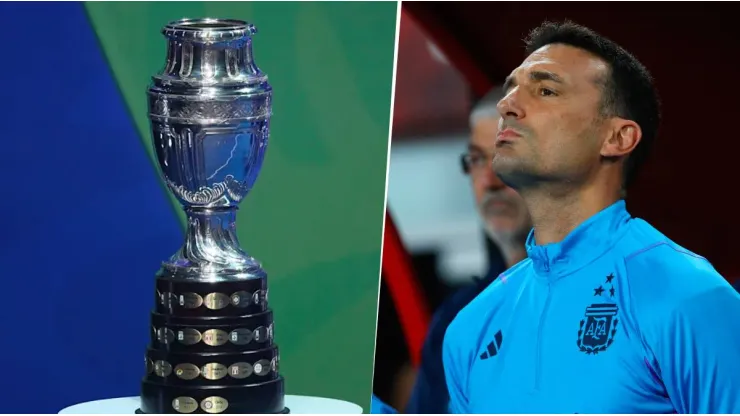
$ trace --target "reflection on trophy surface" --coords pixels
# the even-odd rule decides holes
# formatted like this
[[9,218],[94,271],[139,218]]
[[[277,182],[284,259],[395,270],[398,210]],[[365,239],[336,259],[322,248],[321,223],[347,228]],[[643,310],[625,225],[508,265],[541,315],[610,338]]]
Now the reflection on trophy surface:
[[254,185],[261,168],[269,138],[272,90],[265,75],[256,65],[252,51],[252,37],[256,32],[255,26],[242,21],[217,19],[183,19],[167,25],[162,31],[167,40],[166,65],[153,79],[148,91],[149,109],[154,148],[165,183],[183,207],[188,218],[184,244],[162,267],[156,277],[156,305],[151,318],[151,342],[147,351],[145,376],[142,385],[141,413],[287,413],[284,405],[284,382],[278,371],[279,354],[273,339],[273,316],[267,304],[267,275],[259,263],[241,248],[237,238],[235,221],[238,205]]

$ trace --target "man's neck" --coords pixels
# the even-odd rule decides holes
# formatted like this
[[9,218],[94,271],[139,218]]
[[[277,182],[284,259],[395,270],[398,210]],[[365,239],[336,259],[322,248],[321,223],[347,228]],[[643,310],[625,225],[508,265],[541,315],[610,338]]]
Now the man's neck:
[[542,245],[560,242],[571,232],[586,220],[619,200],[621,196],[619,190],[615,191],[607,190],[604,186],[598,187],[593,187],[578,189],[566,192],[555,192],[543,188],[535,190],[530,190],[521,192],[529,210],[533,223],[535,240],[538,245]]

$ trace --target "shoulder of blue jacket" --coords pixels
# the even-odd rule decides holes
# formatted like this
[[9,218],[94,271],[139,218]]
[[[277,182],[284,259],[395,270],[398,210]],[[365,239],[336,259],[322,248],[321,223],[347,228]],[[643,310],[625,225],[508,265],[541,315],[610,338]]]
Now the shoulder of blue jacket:
[[650,308],[657,308],[663,306],[670,309],[683,301],[729,284],[719,273],[707,259],[681,246],[658,231],[645,221],[637,220],[629,234],[619,243],[618,248],[623,258],[631,291],[630,295],[634,301],[647,300],[651,302]]
[[372,394],[371,399],[371,409],[370,414],[397,414],[398,412],[392,407],[387,404],[381,400],[374,394]]

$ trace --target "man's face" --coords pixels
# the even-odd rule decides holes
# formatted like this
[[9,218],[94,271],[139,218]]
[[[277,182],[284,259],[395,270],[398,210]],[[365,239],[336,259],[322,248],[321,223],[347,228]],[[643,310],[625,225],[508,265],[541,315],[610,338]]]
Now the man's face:
[[587,180],[600,161],[600,149],[609,127],[599,112],[602,96],[602,85],[608,74],[607,64],[602,60],[581,49],[553,43],[532,53],[508,78],[505,85],[506,95],[498,104],[498,110],[502,116],[499,126],[500,130],[495,144],[496,156],[493,161],[493,167],[506,183],[518,189],[525,186],[547,182],[570,183]]
[[515,190],[506,186],[497,176],[491,167],[490,161],[494,156],[499,117],[480,118],[472,127],[472,134],[469,146],[469,152],[471,159],[470,174],[477,206],[491,238],[499,242],[524,235],[530,230],[530,222],[528,211],[523,200]]

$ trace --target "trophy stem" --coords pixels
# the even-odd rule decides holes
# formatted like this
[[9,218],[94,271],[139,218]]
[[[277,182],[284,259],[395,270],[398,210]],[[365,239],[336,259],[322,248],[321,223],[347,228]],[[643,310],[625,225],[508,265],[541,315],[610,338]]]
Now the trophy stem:
[[180,249],[164,266],[177,277],[187,278],[191,277],[203,281],[213,281],[236,280],[255,278],[264,278],[265,274],[259,262],[242,250],[236,232],[236,214],[238,207],[227,207],[208,208],[198,207],[189,207],[185,209],[187,220],[187,227],[184,244]]

